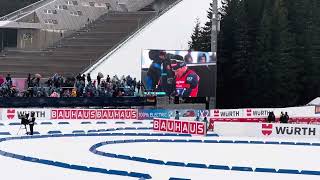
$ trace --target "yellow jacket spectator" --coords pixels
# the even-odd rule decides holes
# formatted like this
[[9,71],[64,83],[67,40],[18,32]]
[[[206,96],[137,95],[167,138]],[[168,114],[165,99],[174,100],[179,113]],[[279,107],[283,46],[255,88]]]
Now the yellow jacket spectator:
[[75,88],[73,90],[72,88],[71,97],[77,97],[77,92]]

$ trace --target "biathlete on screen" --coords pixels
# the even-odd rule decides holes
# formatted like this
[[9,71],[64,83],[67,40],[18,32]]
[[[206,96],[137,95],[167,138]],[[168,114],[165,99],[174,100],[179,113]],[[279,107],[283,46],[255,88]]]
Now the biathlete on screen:
[[196,72],[192,70],[187,67],[185,62],[181,61],[177,61],[173,63],[172,62],[171,67],[175,74],[175,80],[176,86],[175,84],[176,89],[175,94],[176,96],[189,97],[197,97],[198,93],[200,77],[196,74]]

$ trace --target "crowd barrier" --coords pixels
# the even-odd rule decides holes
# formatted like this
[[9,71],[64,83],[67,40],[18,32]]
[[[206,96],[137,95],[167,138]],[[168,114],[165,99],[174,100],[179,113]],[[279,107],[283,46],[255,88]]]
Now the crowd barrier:
[[[215,122],[233,122],[252,123],[265,123],[267,122],[267,118],[210,118],[209,123],[209,130],[214,130],[214,126]],[[288,123],[293,124],[320,124],[320,117],[294,117],[289,119]],[[279,118],[276,118],[276,122],[279,122]]]
[[155,118],[163,118],[167,119],[174,118],[176,114],[176,111],[179,111],[179,115],[181,119],[196,119],[197,116],[202,117],[208,117],[210,116],[210,112],[209,110],[191,109],[174,109],[168,110],[170,109],[139,109],[139,113],[138,118],[141,120],[146,120],[144,119],[152,120]]
[[119,120],[138,120],[138,109],[86,109],[72,108],[74,109],[66,108],[1,108],[0,113],[1,120],[20,121],[19,115],[29,113],[29,115],[31,111],[35,112],[36,120],[42,121],[47,120],[114,120],[112,119]]
[[273,111],[276,117],[276,122],[279,122],[281,112],[287,112],[290,118],[288,123],[301,124],[320,124],[320,110],[319,106],[301,106],[303,107],[298,107],[276,108],[259,108],[237,109],[214,109],[210,111],[209,130],[213,130],[215,122],[240,122],[244,123],[248,122],[255,123],[253,122],[259,123],[263,123],[267,122],[268,113]]
[[157,118],[171,119],[175,117],[177,111],[179,111],[180,119],[185,120],[195,120],[197,116],[201,119],[207,117],[212,121],[221,121],[244,122],[265,122],[269,112],[273,111],[278,120],[281,112],[288,112],[290,118],[289,122],[294,123],[320,123],[320,107],[314,106],[307,106],[303,107],[276,108],[254,109],[214,109],[210,110],[190,109],[113,109],[104,109],[98,108],[94,109],[72,108],[13,108],[0,108],[0,120],[12,120],[19,121],[18,115],[33,111],[36,113],[37,120],[57,120],[80,119],[86,120],[99,119],[129,119],[150,120]]
[[281,112],[287,112],[290,117],[320,117],[320,115],[318,111],[317,111],[319,107],[313,106],[304,106],[300,107],[296,107],[276,108],[258,108],[238,109],[214,109],[210,111],[210,113],[211,117],[218,118],[267,118],[269,113],[270,112],[274,112],[274,113],[276,117],[280,117]]
[[252,123],[244,122],[221,122],[217,121],[219,122],[215,122],[215,126],[214,129],[215,133],[219,134],[219,136],[225,136],[248,137],[261,137],[282,138],[309,138],[320,139],[320,125],[300,124],[291,124],[269,123],[256,123],[250,122]]
[[210,117],[210,110],[197,110],[193,109],[181,110],[155,109],[94,109],[72,108],[0,108],[0,120],[20,121],[19,115],[32,112],[35,112],[35,116],[37,120],[96,120],[94,119],[101,120],[117,119],[122,120],[130,119],[139,120],[152,120],[155,118],[174,118],[176,111],[180,111],[179,112],[181,119],[189,119],[195,120],[197,116],[202,117]]
[[121,120],[130,119],[138,119],[138,115],[137,117],[138,111],[135,109],[51,109],[51,119],[54,120],[75,120],[79,119],[84,120],[82,119],[89,120],[100,120],[119,119],[123,119]]

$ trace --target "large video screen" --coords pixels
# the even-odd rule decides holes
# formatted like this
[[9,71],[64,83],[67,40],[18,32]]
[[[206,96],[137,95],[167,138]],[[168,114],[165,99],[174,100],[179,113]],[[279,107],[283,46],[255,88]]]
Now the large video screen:
[[141,63],[142,71],[142,81],[147,91],[159,92],[159,93],[172,96],[189,97],[215,97],[216,77],[216,59],[215,53],[209,52],[186,51],[158,50],[143,50]]

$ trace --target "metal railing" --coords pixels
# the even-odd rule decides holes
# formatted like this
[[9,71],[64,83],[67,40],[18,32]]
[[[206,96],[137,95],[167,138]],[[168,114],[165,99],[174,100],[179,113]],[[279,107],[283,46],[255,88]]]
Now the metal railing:
[[37,2],[36,2],[25,7],[13,12],[2,17],[0,17],[0,21],[14,21],[32,12],[38,8],[42,6],[51,2],[56,1],[54,0],[41,0]]
[[101,64],[116,52],[125,44],[135,37],[137,35],[149,25],[154,21],[167,12],[182,1],[184,0],[177,0],[177,1],[171,4],[166,8],[163,10],[159,11],[156,15],[151,17],[142,27],[138,27],[138,29],[134,31],[121,41],[118,43],[107,52],[103,54],[103,55],[99,57],[97,62],[91,66],[88,67],[81,72],[84,73],[89,70],[90,70],[89,73],[91,73],[93,71]]

